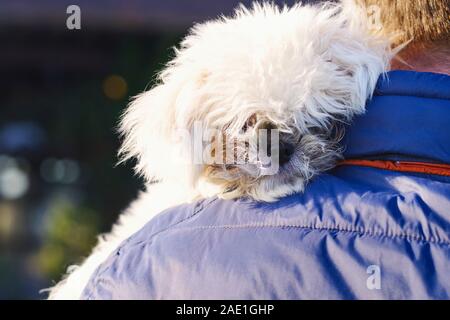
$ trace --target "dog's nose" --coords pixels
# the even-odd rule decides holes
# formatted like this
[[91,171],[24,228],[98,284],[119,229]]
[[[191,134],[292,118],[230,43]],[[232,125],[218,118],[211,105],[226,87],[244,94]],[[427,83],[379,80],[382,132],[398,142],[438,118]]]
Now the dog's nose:
[[280,165],[284,165],[285,163],[289,162],[290,159],[295,150],[295,146],[293,144],[285,142],[280,142],[279,155],[279,163]]

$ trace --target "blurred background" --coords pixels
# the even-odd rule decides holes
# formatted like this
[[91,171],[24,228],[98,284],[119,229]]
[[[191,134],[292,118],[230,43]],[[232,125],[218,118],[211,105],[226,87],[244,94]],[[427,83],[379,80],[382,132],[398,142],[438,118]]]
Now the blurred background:
[[[154,75],[172,55],[172,49],[192,24],[223,14],[229,14],[239,1],[220,0],[209,1],[103,0],[90,1],[40,0],[0,0],[0,261],[0,299],[43,299],[47,296],[39,290],[54,285],[70,264],[80,262],[94,244],[98,233],[107,232],[118,215],[136,195],[143,182],[131,172],[133,163],[116,166],[116,152],[120,143],[116,128],[119,116],[131,97],[152,85]],[[66,12],[68,5],[78,5],[81,11],[81,29],[67,29],[66,22],[70,15]],[[278,1],[289,5],[295,1]],[[246,5],[252,1],[240,1]]]

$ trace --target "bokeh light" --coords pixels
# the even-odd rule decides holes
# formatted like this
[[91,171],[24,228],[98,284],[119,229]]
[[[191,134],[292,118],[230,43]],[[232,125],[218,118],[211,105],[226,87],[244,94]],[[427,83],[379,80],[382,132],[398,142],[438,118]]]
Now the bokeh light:
[[124,98],[127,93],[128,89],[128,87],[127,83],[123,77],[118,75],[110,75],[104,80],[103,85],[103,90],[105,95],[110,99],[115,100],[119,100]]
[[29,183],[29,178],[26,172],[18,166],[18,162],[14,159],[6,156],[2,156],[0,160],[0,196],[12,200],[17,199],[25,195],[28,190],[30,182]]
[[48,158],[43,161],[40,168],[40,173],[43,180],[49,183],[64,183],[68,184],[75,183],[79,179],[80,173],[80,165],[76,161],[68,159],[62,159]]

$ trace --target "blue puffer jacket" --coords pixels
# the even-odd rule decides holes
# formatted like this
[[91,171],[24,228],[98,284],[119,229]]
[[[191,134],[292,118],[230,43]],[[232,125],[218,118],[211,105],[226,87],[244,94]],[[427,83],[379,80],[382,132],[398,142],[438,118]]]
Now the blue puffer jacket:
[[150,222],[140,231],[130,238],[95,272],[83,294],[84,299],[312,299],[409,299],[450,298],[450,165],[450,76],[428,73],[394,71],[388,73],[388,79],[380,79],[375,95],[368,105],[366,114],[356,119],[345,137],[346,159],[358,161],[348,161],[311,182],[304,193],[286,197],[275,203],[258,203],[244,199],[226,201],[214,198],[170,209]]

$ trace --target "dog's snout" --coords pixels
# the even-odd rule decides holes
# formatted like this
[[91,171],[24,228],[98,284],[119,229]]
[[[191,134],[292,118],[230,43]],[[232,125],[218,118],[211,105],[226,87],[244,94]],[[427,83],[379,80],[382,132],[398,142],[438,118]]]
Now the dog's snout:
[[291,143],[285,142],[280,141],[279,154],[279,161],[280,165],[282,165],[288,162],[289,162],[290,159],[295,150],[295,146]]

